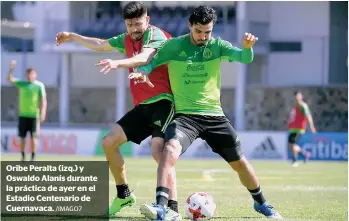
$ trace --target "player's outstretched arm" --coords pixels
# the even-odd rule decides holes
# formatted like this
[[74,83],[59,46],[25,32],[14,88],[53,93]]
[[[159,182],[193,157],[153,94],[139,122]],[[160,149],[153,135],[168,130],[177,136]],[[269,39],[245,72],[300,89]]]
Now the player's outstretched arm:
[[175,54],[173,49],[174,47],[174,39],[169,39],[161,44],[157,44],[156,49],[157,49],[157,53],[147,65],[144,65],[137,68],[137,72],[129,74],[129,79],[134,79],[139,83],[147,83],[150,87],[154,87],[154,86],[148,77],[155,68],[162,65],[170,62],[172,58],[173,57],[171,56]]
[[173,49],[175,43],[175,39],[169,39],[161,44],[157,43],[156,46],[149,45],[151,46],[149,47],[157,49],[156,53],[148,64],[138,67],[137,71],[142,71],[146,76],[150,75],[153,70],[158,67],[171,61],[173,55],[175,54]]
[[255,44],[259,37],[255,37],[253,34],[249,33],[245,33],[242,43],[243,47],[242,49],[235,47],[232,46],[232,44],[226,41],[221,41],[220,45],[221,49],[221,58],[230,61],[228,62],[236,61],[244,64],[248,64],[252,62],[254,57],[252,46]]
[[148,64],[152,59],[156,52],[156,49],[152,48],[144,48],[141,53],[133,57],[125,59],[117,60],[105,59],[100,61],[95,65],[98,66],[103,67],[100,72],[103,72],[105,75],[109,72],[118,68],[135,68],[144,65]]
[[13,76],[13,72],[16,66],[16,60],[12,60],[10,64],[10,68],[7,76],[7,79],[10,83],[15,84],[15,78]]
[[[109,72],[118,68],[135,68],[140,66],[147,65],[152,59],[155,54],[157,49],[170,37],[164,33],[160,29],[152,27],[145,32],[143,42],[142,48],[142,52],[130,58],[119,60],[104,59],[96,64],[97,66],[101,66],[103,67],[101,71],[105,74]],[[125,47],[121,51],[120,48],[124,47],[124,43],[125,36],[121,35],[108,40],[113,47],[118,48],[120,52],[125,51]]]
[[111,51],[115,49],[109,44],[108,40],[84,36],[71,32],[59,32],[56,36],[56,45],[58,46],[63,43],[72,41],[84,46],[92,50],[99,51]]

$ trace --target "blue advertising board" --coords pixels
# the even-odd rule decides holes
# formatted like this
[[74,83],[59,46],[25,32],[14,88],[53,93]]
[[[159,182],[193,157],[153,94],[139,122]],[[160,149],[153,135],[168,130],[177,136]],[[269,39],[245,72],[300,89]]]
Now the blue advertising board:
[[[311,160],[316,160],[339,161],[348,161],[348,132],[330,132],[328,133],[319,133],[313,134],[307,133],[302,135],[297,143],[303,150],[311,153]],[[292,159],[291,151],[288,151],[288,159]],[[300,155],[298,159],[301,159]]]

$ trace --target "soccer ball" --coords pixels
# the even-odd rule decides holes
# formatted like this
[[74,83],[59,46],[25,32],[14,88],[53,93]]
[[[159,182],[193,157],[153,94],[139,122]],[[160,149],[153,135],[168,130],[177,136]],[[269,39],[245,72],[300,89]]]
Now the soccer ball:
[[191,220],[196,221],[202,221],[209,220],[214,216],[216,209],[216,205],[212,196],[207,193],[203,192],[197,192],[188,197],[186,201],[185,206],[185,212],[186,214]]

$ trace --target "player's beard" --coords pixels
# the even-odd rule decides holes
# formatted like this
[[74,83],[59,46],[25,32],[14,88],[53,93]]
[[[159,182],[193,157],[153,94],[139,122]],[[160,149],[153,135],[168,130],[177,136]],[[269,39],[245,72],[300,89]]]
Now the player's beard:
[[204,41],[196,41],[197,46],[202,46],[206,45],[208,41],[206,40]]
[[143,33],[139,32],[135,32],[131,34],[131,36],[134,41],[138,41],[143,37]]
[[191,36],[191,38],[195,44],[195,45],[200,46],[204,46],[208,41],[209,40],[201,41],[197,40],[192,36],[194,35],[190,34]]

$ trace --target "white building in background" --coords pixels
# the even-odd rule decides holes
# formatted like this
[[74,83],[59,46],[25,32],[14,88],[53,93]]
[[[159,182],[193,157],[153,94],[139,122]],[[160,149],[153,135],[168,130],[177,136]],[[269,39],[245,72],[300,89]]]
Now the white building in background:
[[[268,39],[269,43],[263,44],[264,49],[255,56],[255,61],[248,68],[247,83],[252,84],[271,86],[324,85],[329,83],[330,21],[330,2],[274,2],[247,2],[247,16],[250,26],[249,31],[253,31],[253,24],[266,24],[267,36],[260,36]],[[39,27],[36,34],[37,49],[42,48],[42,43],[50,42],[51,46],[54,47],[54,37],[56,32],[62,30],[69,30],[69,19],[83,18],[90,17],[96,5],[92,2],[36,2],[35,4],[27,3],[16,4],[13,8],[14,14],[18,20],[36,22]],[[106,54],[96,53],[83,53],[79,52],[72,55],[73,64],[71,68],[71,87],[108,87],[115,86],[114,80],[97,80],[96,73],[98,69],[94,67],[96,61],[106,58]],[[59,54],[38,51],[28,55],[27,61],[29,66],[35,66],[39,71],[42,80],[52,86],[56,85],[58,77]],[[222,87],[227,88],[234,87],[236,82],[236,65],[228,63],[222,63]],[[6,73],[9,60],[16,56],[21,64],[21,54],[2,53],[2,73]],[[62,24],[58,27],[54,27],[46,20],[59,19]],[[81,79],[96,79],[92,81],[81,81]],[[2,84],[7,84],[3,77]],[[120,57],[116,53],[114,57]],[[240,42],[235,43],[238,47]],[[70,49],[74,51],[74,46]]]

